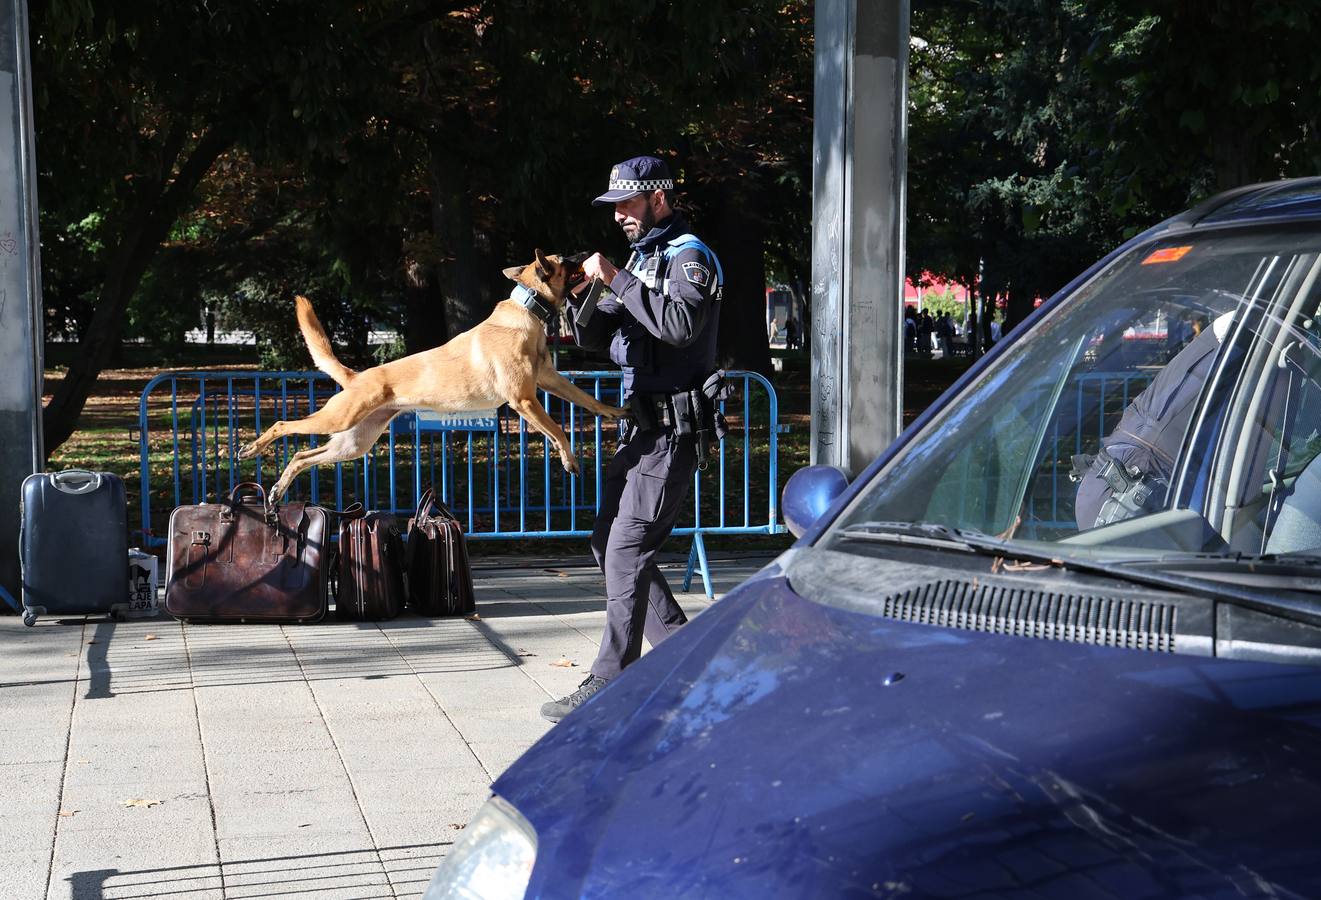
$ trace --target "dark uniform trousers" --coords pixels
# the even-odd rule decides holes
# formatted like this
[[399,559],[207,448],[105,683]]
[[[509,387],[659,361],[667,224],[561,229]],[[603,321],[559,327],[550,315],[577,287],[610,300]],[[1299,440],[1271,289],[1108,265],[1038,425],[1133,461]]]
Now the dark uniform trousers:
[[640,656],[643,635],[654,648],[687,620],[655,562],[655,554],[669,536],[688,495],[697,463],[693,435],[676,436],[668,428],[633,434],[612,459],[604,473],[600,508],[591,539],[592,552],[605,575],[607,595],[607,624],[598,656],[590,671],[601,678],[612,678]]

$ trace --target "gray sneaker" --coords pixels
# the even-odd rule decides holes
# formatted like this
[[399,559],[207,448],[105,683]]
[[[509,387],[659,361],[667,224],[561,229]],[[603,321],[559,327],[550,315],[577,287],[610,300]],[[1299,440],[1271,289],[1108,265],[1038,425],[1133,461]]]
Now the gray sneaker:
[[543,718],[556,723],[585,702],[609,683],[609,679],[602,678],[591,673],[574,692],[559,700],[543,704],[540,711]]

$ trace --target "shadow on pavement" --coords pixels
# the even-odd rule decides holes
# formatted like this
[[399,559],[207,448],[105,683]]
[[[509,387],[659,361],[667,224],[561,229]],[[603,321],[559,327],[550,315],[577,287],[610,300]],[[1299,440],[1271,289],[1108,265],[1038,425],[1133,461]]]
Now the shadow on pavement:
[[228,898],[291,897],[315,896],[324,891],[352,891],[356,900],[388,900],[420,896],[450,841],[314,854],[264,857],[145,870],[94,869],[74,872],[67,878],[71,900],[151,900],[223,895]]

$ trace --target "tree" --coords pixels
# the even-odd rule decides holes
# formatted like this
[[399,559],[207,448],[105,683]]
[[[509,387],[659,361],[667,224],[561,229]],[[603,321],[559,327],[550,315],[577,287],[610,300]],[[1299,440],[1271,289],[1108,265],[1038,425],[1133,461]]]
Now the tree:
[[[45,279],[56,316],[88,306],[91,314],[78,324],[79,352],[42,415],[48,454],[71,434],[95,379],[117,348],[130,302],[163,244],[178,233],[182,218],[193,210],[198,189],[216,162],[239,142],[302,140],[315,149],[319,132],[341,130],[347,106],[334,79],[312,78],[309,73],[342,72],[353,55],[345,38],[355,34],[355,4],[294,2],[273,5],[184,3],[148,5],[120,2],[88,4],[54,0],[31,7],[36,117],[40,154],[39,191],[45,251],[56,274],[73,273],[71,280]],[[328,83],[336,90],[317,92]]]
[[1321,9],[1284,0],[1190,2],[992,0],[984,3],[934,0],[914,9],[913,33],[920,41],[913,53],[910,158],[910,272],[931,269],[967,281],[973,260],[984,262],[982,291],[1009,295],[1011,323],[1027,314],[1035,297],[1047,296],[1117,242],[1225,187],[1297,174],[1314,174],[1321,160],[1314,99],[1321,87],[1321,70],[1312,64],[1310,46],[1321,27]]
[[[288,352],[271,336],[288,327],[286,297],[294,290],[315,291],[338,338],[363,329],[364,312],[399,325],[413,348],[435,343],[477,320],[504,291],[499,269],[539,247],[619,247],[611,222],[586,205],[611,163],[635,152],[665,152],[690,179],[696,206],[708,185],[716,201],[745,204],[784,172],[774,133],[757,134],[762,107],[783,85],[786,66],[802,83],[802,61],[783,55],[782,22],[800,25],[789,43],[802,41],[803,4],[702,2],[651,5],[620,15],[616,4],[526,0],[504,3],[302,2],[262,5],[82,3],[54,0],[31,8],[48,324],[80,339],[79,353],[44,412],[48,451],[70,434],[98,372],[110,361],[125,331],[160,322],[177,337],[204,302],[257,328],[272,359]],[[730,215],[726,317],[761,313],[764,241],[752,231],[784,241],[769,211],[746,227]]]

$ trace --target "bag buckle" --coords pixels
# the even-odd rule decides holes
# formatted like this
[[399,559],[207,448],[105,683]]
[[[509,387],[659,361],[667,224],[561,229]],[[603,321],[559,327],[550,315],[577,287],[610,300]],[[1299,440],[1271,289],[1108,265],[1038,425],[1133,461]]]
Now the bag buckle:
[[191,544],[207,546],[211,543],[211,536],[210,532],[204,531],[191,531]]

